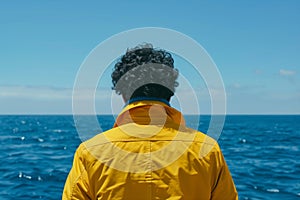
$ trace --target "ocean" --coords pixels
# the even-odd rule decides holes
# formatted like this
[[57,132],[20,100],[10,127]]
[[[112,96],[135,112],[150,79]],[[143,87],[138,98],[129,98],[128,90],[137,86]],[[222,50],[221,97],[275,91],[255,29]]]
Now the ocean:
[[[256,200],[262,199],[269,200],[279,199],[284,200],[300,199],[300,115],[228,115],[226,119],[223,131],[218,141],[230,170],[239,194],[239,199]],[[65,180],[72,165],[73,154],[81,141],[77,133],[72,116],[38,115],[1,115],[0,120],[0,156],[1,160],[0,171],[0,199],[56,199],[60,200]],[[97,116],[103,130],[110,129],[114,122],[114,116]],[[199,130],[206,132],[211,116],[201,116]],[[186,116],[187,126],[194,126],[199,116]]]

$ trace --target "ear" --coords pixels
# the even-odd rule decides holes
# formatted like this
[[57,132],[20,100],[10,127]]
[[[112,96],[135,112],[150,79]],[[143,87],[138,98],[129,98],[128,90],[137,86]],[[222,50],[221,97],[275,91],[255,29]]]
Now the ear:
[[122,97],[122,98],[125,104],[128,100],[124,97],[124,96],[123,94]]

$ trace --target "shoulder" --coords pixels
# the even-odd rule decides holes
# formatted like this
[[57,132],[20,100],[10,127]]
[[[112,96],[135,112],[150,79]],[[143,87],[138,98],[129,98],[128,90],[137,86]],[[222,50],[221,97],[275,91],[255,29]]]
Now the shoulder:
[[111,137],[115,135],[116,135],[117,131],[118,132],[117,128],[113,128],[106,131],[99,133],[93,137],[83,142],[81,145],[84,146],[83,150],[88,150],[94,148],[98,146],[104,145],[108,143],[111,143],[112,138]]
[[109,142],[108,138],[105,135],[105,133],[109,132],[113,129],[106,131],[102,133],[99,133],[93,137],[81,143],[77,148],[75,154],[76,158],[81,160],[84,159],[88,158],[88,154],[90,154],[90,150],[100,146],[104,145]]
[[184,131],[185,133],[186,134],[193,135],[193,141],[192,148],[200,152],[199,153],[200,158],[201,158],[209,156],[219,156],[219,154],[222,154],[218,143],[215,139],[204,133],[193,129],[188,128]]

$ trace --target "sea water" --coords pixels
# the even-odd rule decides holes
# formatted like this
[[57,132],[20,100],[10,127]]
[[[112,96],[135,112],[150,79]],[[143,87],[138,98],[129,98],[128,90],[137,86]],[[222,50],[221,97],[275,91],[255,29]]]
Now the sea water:
[[[261,199],[271,200],[276,199],[300,199],[300,115],[232,115],[226,117],[225,125],[218,141],[230,170],[239,194],[239,199],[250,199],[254,200]],[[22,115],[15,116],[11,115],[6,116],[2,115],[0,119],[0,199],[61,199],[62,192],[66,178],[71,167],[74,153],[81,141],[72,116],[48,116],[34,115],[30,116]],[[186,116],[186,122],[188,126],[195,127],[204,132],[208,131],[211,116],[201,116],[199,121],[199,116]],[[92,135],[109,129],[114,125],[114,116],[97,116],[102,130],[89,130],[87,124],[87,131],[93,131]]]

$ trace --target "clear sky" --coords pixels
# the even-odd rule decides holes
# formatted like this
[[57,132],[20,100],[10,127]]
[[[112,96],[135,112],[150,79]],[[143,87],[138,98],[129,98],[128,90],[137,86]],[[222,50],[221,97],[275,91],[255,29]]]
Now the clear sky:
[[[250,1],[159,1],[105,1],[29,1],[1,1],[0,6],[0,22],[1,26],[0,39],[0,114],[39,114],[72,113],[71,94],[77,71],[85,58],[93,48],[110,36],[129,29],[144,27],[161,27],[173,29],[183,33],[193,38],[206,49],[218,67],[223,79],[226,88],[228,113],[240,114],[300,114],[300,108],[300,11],[300,1],[292,0],[283,1],[279,0],[265,1],[254,0]],[[101,101],[110,101],[110,97],[100,99],[98,106],[103,113],[110,113],[106,108],[101,108]],[[187,113],[193,113],[193,108],[189,108]],[[107,85],[103,90],[109,90],[111,86]],[[181,104],[189,104],[188,99]],[[209,108],[202,111],[209,112]]]

